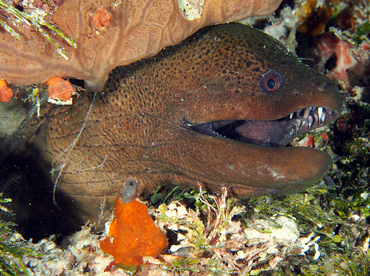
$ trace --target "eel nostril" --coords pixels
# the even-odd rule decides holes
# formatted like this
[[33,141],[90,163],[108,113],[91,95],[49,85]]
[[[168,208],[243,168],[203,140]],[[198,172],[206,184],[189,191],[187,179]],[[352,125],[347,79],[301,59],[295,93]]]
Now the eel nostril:
[[319,90],[323,90],[327,88],[329,85],[330,84],[326,81],[319,81],[321,82],[316,82],[315,85]]

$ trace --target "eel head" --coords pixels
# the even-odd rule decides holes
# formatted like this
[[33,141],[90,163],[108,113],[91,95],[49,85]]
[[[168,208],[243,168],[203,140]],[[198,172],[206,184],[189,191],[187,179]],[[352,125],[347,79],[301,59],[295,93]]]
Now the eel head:
[[193,178],[209,184],[206,188],[219,191],[221,187],[226,186],[236,196],[266,193],[298,191],[316,183],[324,176],[330,164],[330,157],[327,153],[311,148],[285,146],[295,137],[329,123],[339,116],[341,101],[336,85],[324,76],[305,65],[279,42],[273,38],[253,28],[235,24],[230,24],[213,28],[196,41],[198,52],[189,57],[187,51],[175,58],[179,60],[198,60],[199,66],[187,68],[191,79],[192,87],[178,88],[175,93],[181,97],[181,104],[171,103],[177,107],[170,111],[180,122],[182,129],[181,143],[175,151],[183,153],[182,158],[186,159],[185,172]]

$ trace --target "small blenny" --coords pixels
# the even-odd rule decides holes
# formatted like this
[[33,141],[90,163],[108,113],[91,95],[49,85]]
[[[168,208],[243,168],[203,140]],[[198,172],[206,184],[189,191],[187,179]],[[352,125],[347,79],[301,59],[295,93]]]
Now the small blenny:
[[113,256],[118,264],[129,265],[138,265],[143,264],[143,257],[156,257],[168,246],[167,238],[155,224],[148,212],[147,206],[139,201],[137,197],[137,182],[131,178],[124,187],[120,197],[116,199],[114,210],[114,216],[109,228],[109,236],[100,242],[100,248],[105,252]]

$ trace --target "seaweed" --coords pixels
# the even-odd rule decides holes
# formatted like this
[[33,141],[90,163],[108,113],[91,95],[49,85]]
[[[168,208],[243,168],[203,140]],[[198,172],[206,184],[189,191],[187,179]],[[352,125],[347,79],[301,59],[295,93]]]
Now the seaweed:
[[368,21],[363,24],[357,27],[356,30],[356,31],[352,36],[353,41],[358,45],[362,43],[365,40],[369,41],[368,37],[367,36],[370,32],[370,22]]

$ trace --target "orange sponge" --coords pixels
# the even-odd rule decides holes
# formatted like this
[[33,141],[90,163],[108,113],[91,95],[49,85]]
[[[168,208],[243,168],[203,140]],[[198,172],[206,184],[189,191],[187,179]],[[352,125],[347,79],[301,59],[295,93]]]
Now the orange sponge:
[[68,105],[72,104],[72,96],[76,94],[76,90],[69,81],[64,80],[63,78],[58,77],[55,77],[51,78],[46,82],[49,99],[48,100],[49,102],[61,105]]
[[135,199],[127,203],[123,202],[120,198],[117,198],[115,203],[114,212],[114,217],[109,229],[109,236],[100,242],[101,249],[107,253],[113,256],[118,264],[133,265],[138,265],[143,264],[143,256],[149,256],[156,257],[165,249],[168,244],[166,236],[161,231],[155,224],[148,212],[147,206]]
[[8,88],[6,81],[2,79],[0,79],[0,102],[9,102],[10,98],[12,98],[14,94],[12,89],[10,88]]

